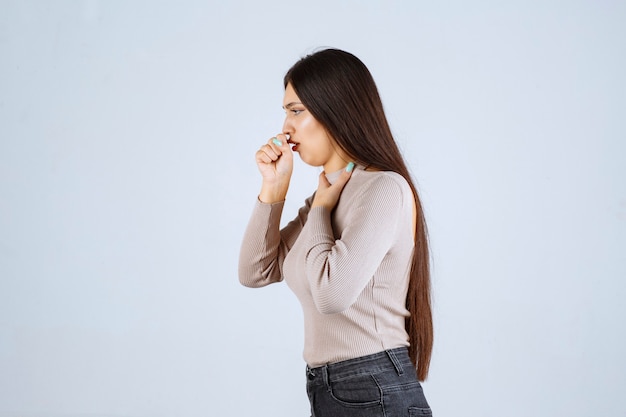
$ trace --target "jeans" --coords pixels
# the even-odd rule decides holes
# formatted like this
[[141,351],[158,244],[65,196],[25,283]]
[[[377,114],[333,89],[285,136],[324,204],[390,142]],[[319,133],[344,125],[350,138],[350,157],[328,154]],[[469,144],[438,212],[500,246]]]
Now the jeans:
[[402,347],[315,368],[306,367],[307,383],[307,392],[311,406],[311,417],[432,417],[432,412],[424,396],[422,388],[408,354],[407,348]]

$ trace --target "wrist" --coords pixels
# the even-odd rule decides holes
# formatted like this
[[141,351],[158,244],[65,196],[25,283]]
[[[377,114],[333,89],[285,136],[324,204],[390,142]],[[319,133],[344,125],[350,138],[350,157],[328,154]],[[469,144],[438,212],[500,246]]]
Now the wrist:
[[285,182],[287,183],[283,182],[274,184],[275,183],[269,184],[264,182],[262,186],[258,197],[261,202],[269,204],[285,201],[285,200],[289,186],[289,181]]

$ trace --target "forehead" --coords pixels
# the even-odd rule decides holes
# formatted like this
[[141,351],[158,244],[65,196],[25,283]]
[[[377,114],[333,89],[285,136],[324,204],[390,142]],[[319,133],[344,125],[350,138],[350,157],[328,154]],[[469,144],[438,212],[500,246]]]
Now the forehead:
[[286,106],[289,104],[294,103],[298,103],[301,101],[300,100],[292,86],[290,82],[286,87],[283,101],[283,105]]

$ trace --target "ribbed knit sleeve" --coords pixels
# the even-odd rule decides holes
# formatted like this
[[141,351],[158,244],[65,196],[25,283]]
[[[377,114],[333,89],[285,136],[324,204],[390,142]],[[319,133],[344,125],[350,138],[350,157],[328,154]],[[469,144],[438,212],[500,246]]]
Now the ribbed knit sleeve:
[[[409,346],[409,337],[405,328],[405,321],[410,313],[405,307],[414,247],[414,197],[409,183],[399,174],[389,171],[368,171],[357,164],[333,211],[321,207],[311,208],[313,197],[308,198],[293,220],[280,230],[283,203],[267,204],[257,201],[243,239],[239,261],[239,279],[242,284],[251,287],[259,287],[284,280],[302,304],[305,337],[303,357],[309,366],[316,367],[403,346]],[[342,171],[325,175],[331,184],[340,176]]]
[[251,218],[244,235],[239,258],[239,280],[244,286],[253,287],[261,287],[282,280],[279,266],[283,257],[280,253],[280,238],[279,227],[281,214],[285,203],[267,204],[257,201]]
[[306,276],[309,282],[313,300],[319,312],[323,314],[335,314],[348,309],[357,299],[374,275],[396,238],[399,213],[403,206],[403,190],[390,176],[382,175],[377,177],[367,185],[367,191],[354,197],[345,227],[340,237],[335,239],[332,226],[331,215],[325,208],[320,207],[312,208],[301,235],[308,240],[304,244],[308,249],[305,260],[306,266]]
[[282,267],[285,257],[300,233],[307,217],[311,201],[310,197],[300,209],[297,217],[290,222],[286,227],[280,230],[280,221],[285,202],[270,204],[263,203],[257,199],[252,215],[245,232],[240,251],[238,272],[240,283],[248,287],[262,287],[272,283],[282,281],[283,277]]

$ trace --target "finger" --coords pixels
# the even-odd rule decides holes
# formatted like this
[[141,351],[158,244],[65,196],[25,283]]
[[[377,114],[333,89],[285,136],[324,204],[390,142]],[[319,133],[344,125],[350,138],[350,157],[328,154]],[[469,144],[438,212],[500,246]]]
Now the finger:
[[281,145],[277,145],[282,147],[287,140],[287,139],[285,135],[281,133],[279,133],[273,138],[271,139],[277,139],[280,143],[281,141]]
[[285,143],[289,142],[290,138],[290,135],[284,133],[280,133],[276,135],[276,138],[284,144]]
[[266,153],[273,161],[275,161],[279,158],[281,154],[280,149],[275,148],[277,147],[273,147],[269,144],[266,144],[261,147],[259,151],[262,152]]
[[346,167],[341,173],[338,178],[333,185],[341,189],[344,187],[349,180],[351,178],[354,166],[354,163],[350,162]]
[[276,161],[280,157],[280,153],[279,153],[275,150],[270,145],[266,144],[267,145],[263,145],[257,152],[257,156],[262,154],[266,156],[271,161]]
[[288,147],[287,144],[287,138],[284,134],[280,133],[282,134],[278,134],[270,139],[268,142],[268,144],[272,145],[281,150]]
[[327,178],[324,171],[319,175],[319,180],[318,189],[322,190],[331,187],[331,185]]
[[267,146],[278,156],[282,155],[283,151],[282,147],[283,143],[275,137],[272,137],[267,143],[265,146]]
[[273,138],[269,141],[274,145],[281,151],[281,154],[291,154],[293,153],[288,141],[289,140],[289,136],[283,133],[279,133]]
[[272,163],[273,161],[267,154],[267,153],[260,150],[256,153],[255,157],[257,162],[268,164]]

